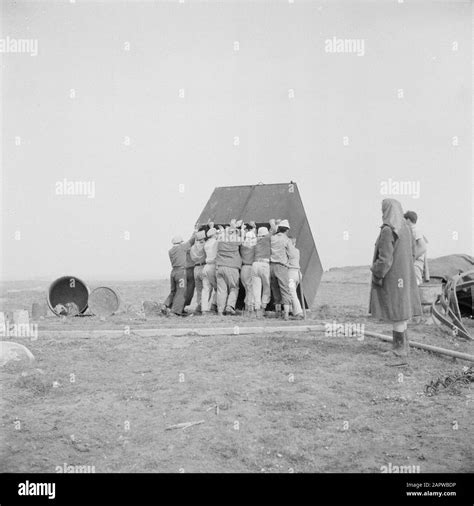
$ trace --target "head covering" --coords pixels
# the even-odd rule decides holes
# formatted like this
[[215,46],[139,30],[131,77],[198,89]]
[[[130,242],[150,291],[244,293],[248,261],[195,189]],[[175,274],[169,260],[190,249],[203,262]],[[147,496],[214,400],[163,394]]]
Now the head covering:
[[290,226],[288,220],[284,219],[286,220],[281,220],[278,224],[279,227],[288,227],[286,228],[290,229]]
[[251,247],[255,245],[257,240],[256,236],[253,230],[251,231],[246,232],[245,237],[243,243],[244,246]]
[[213,236],[217,233],[217,230],[214,228],[210,228],[207,232],[207,237],[209,238]]
[[262,237],[267,235],[269,233],[267,227],[266,227],[263,226],[258,229],[258,237]]
[[404,219],[403,210],[401,204],[397,200],[393,199],[384,199],[382,202],[382,210],[383,224],[390,226],[395,233],[399,235],[400,230],[404,224]]
[[416,212],[412,211],[408,211],[404,214],[404,218],[409,219],[412,223],[416,224],[418,217]]
[[183,242],[183,238],[180,236],[178,235],[173,237],[171,242],[175,245]]
[[201,240],[205,239],[206,235],[206,232],[203,230],[196,232],[196,240]]
[[252,239],[256,237],[254,232],[252,229],[251,231],[247,231],[245,235],[245,239]]

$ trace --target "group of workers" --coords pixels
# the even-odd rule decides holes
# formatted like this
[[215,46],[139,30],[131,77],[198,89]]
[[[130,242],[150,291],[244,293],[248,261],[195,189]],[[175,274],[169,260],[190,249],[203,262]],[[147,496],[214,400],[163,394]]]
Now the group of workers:
[[[301,281],[299,261],[300,254],[295,245],[296,239],[289,236],[290,226],[288,220],[269,220],[269,228],[233,219],[228,226],[215,226],[212,222],[195,230],[188,242],[177,236],[172,239],[173,247],[168,251],[172,266],[171,277],[171,290],[162,308],[163,313],[170,315],[187,316],[186,307],[190,305],[195,293],[197,305],[194,314],[236,315],[236,304],[241,283],[245,290],[245,311],[247,315],[265,316],[265,309],[273,297],[276,315],[288,320],[292,311],[292,318],[303,319],[303,310],[297,294],[297,288]],[[393,326],[393,346],[391,352],[405,360],[408,354],[407,320],[422,313],[418,287],[426,277],[426,257],[427,241],[416,225],[418,216],[412,210],[404,214],[400,203],[394,199],[383,199],[382,204],[382,227],[376,243],[371,269],[372,277],[369,311],[374,317],[391,322]]]
[[245,291],[245,313],[250,316],[254,315],[258,318],[265,316],[265,310],[272,297],[277,317],[290,318],[290,310],[293,319],[303,319],[303,310],[297,294],[297,288],[301,280],[299,260],[300,254],[295,245],[296,239],[289,236],[290,226],[288,220],[269,220],[269,227],[263,226],[257,227],[255,222],[245,223],[241,220],[232,219],[228,226],[215,226],[212,222],[196,229],[188,241],[179,236],[172,238],[172,247],[169,252],[172,269],[170,278],[171,290],[162,308],[163,314],[185,316],[190,314],[185,309],[191,302],[196,292],[196,308],[193,314],[204,315],[213,313],[219,315],[235,315],[238,296],[241,283]]

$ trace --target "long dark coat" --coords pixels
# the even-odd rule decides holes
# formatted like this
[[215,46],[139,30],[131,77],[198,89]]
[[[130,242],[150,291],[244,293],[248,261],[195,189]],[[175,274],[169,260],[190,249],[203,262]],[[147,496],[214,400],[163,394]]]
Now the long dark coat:
[[400,321],[407,320],[414,316],[422,314],[420,299],[414,268],[414,245],[411,230],[404,222],[398,235],[387,225],[383,225],[375,245],[374,257],[371,269],[373,276],[370,296],[369,311],[374,317],[389,321]]

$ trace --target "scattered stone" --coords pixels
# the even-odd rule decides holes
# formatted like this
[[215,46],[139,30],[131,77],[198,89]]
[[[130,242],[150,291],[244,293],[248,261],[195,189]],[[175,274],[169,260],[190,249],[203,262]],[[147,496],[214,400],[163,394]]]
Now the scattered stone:
[[30,367],[34,360],[34,356],[25,346],[15,342],[5,341],[0,341],[0,367],[5,368],[11,372],[22,370]]
[[32,307],[31,313],[32,317],[32,320],[39,320],[44,318],[47,316],[48,308],[46,303],[33,302]]
[[161,306],[158,302],[152,301],[143,301],[142,304],[142,311],[144,312],[145,316],[145,317],[160,316],[162,315],[162,304]]

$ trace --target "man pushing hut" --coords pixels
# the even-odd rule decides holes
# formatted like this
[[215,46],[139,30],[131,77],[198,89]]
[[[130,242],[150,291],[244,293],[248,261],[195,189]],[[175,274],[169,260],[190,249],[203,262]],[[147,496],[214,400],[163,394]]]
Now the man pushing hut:
[[195,231],[189,240],[184,242],[181,236],[176,236],[172,238],[172,247],[168,252],[172,268],[170,276],[170,292],[163,305],[162,312],[167,315],[173,314],[179,316],[187,316],[184,309],[186,299],[187,281],[187,273],[186,264],[187,255],[195,240]]
[[242,261],[240,253],[240,246],[242,242],[240,229],[242,222],[236,222],[233,219],[229,228],[225,229],[221,226],[217,245],[216,262],[217,303],[217,312],[219,316],[225,314],[230,315],[235,315],[235,306],[237,301],[240,283],[240,270],[242,265]]

